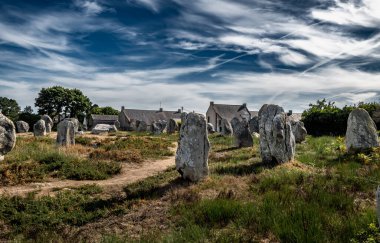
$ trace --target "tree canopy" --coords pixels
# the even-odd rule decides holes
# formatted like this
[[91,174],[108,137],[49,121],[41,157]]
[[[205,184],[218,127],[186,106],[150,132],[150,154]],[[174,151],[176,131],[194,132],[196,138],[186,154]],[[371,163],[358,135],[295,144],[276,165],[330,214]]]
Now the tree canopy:
[[119,113],[120,112],[112,107],[108,106],[105,107],[93,106],[91,110],[91,114],[108,115],[118,115]]
[[0,97],[0,109],[2,113],[3,114],[12,120],[15,121],[18,119],[18,116],[21,109],[16,100],[7,98],[8,97]]
[[90,112],[91,107],[91,103],[90,99],[86,96],[78,89],[70,89],[59,86],[54,86],[47,88],[42,88],[38,95],[35,101],[35,106],[38,107],[38,113],[42,115],[43,114],[47,114],[52,117],[55,117],[61,115],[65,117],[69,116],[72,117],[77,117],[82,116],[86,113]]

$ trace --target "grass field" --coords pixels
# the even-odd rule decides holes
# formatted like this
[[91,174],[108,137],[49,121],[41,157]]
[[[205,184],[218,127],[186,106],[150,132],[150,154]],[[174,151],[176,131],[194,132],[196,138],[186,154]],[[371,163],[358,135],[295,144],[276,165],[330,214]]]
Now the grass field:
[[[312,242],[380,242],[380,234],[376,221],[374,193],[380,179],[380,150],[375,150],[366,154],[346,155],[342,137],[308,137],[306,142],[297,146],[296,162],[276,166],[266,165],[261,163],[257,139],[253,148],[233,149],[233,138],[210,135],[212,149],[209,157],[210,177],[197,184],[183,181],[174,169],[169,169],[160,174],[124,187],[124,195],[112,195],[98,187],[91,185],[75,189],[60,190],[54,197],[37,197],[31,193],[27,198],[13,197],[0,197],[0,239],[22,241],[29,239],[40,242],[50,241],[90,241],[113,242],[138,241],[147,242],[247,242],[251,241]],[[175,141],[175,136],[162,136],[160,144],[165,144],[156,151],[152,151],[157,145],[141,148],[139,144],[155,144],[146,136],[140,135],[133,138],[139,140],[127,145],[124,140],[116,140],[99,144],[97,148],[106,152],[128,148],[132,148],[143,158],[157,158],[168,155],[165,143]],[[44,168],[52,163],[41,162],[32,152],[27,158],[23,154],[17,155],[13,153],[6,160],[11,163],[21,163],[26,160]],[[50,140],[32,141],[31,152],[36,145],[43,149],[52,145]],[[65,151],[62,164],[69,163],[72,152]],[[93,141],[81,141],[85,149],[92,146]],[[67,177],[67,173],[61,168],[54,173]],[[119,163],[116,154],[114,160],[105,163]],[[18,143],[28,143],[27,139],[23,139]],[[95,151],[90,149],[88,156]],[[116,137],[123,138],[125,134]]]

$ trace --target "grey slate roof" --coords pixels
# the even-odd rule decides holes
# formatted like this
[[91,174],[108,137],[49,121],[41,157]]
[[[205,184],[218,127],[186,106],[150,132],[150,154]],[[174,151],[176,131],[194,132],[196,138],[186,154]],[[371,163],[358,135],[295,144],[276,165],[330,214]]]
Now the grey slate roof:
[[180,119],[181,115],[181,112],[175,111],[170,111],[146,110],[128,109],[124,109],[122,112],[124,113],[126,117],[129,121],[133,120],[138,121],[144,121],[147,125],[151,125],[154,121],[164,120],[167,121],[171,119]]
[[239,117],[240,113],[239,114],[240,110],[238,109],[245,108],[241,105],[237,105],[219,104],[214,104],[213,107],[215,111],[222,119],[226,119],[229,121],[235,117]]
[[114,121],[118,120],[118,115],[103,115],[91,114],[91,117],[93,121]]

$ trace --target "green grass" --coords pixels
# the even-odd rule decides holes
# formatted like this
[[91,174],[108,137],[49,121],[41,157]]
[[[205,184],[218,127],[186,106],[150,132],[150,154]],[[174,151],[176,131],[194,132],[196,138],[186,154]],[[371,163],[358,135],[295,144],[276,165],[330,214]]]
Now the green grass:
[[[166,231],[159,225],[150,232],[132,236],[127,229],[117,234],[102,232],[102,242],[253,242],[264,240],[286,242],[380,242],[380,237],[375,212],[374,195],[380,176],[380,149],[357,155],[346,155],[343,139],[336,137],[308,137],[305,143],[297,146],[296,163],[280,165],[274,167],[261,163],[257,138],[253,148],[233,149],[233,138],[211,135],[210,139],[212,147],[209,159],[210,177],[202,182],[194,183],[182,180],[176,170],[171,168],[159,174],[124,187],[125,196],[121,197],[116,195],[104,198],[100,189],[93,186],[89,186],[69,191],[59,191],[56,197],[0,198],[0,221],[10,226],[11,232],[2,238],[13,239],[19,236],[36,240],[49,238],[53,228],[77,227],[131,210],[137,210],[141,207],[155,208],[158,201],[168,207],[167,211],[163,210],[156,218],[170,218]],[[164,151],[172,138],[146,136],[140,134],[120,133],[117,140],[104,142],[100,148],[109,151],[128,148],[139,148],[147,141],[152,145],[157,140]],[[34,162],[53,169],[66,164],[66,157],[47,153]],[[135,219],[137,223],[145,217],[145,212]],[[80,172],[75,166],[71,171]],[[162,156],[158,154],[144,156]],[[58,230],[58,237],[63,237]]]
[[44,196],[38,199],[32,194],[25,198],[15,197],[4,197],[0,198],[0,220],[13,226],[10,232],[0,232],[0,236],[5,238],[11,235],[17,235],[21,234],[24,239],[37,239],[55,233],[59,235],[59,229],[69,226],[77,227],[97,220],[113,214],[119,214],[124,212],[123,202],[115,199],[103,199],[98,195],[102,190],[96,186],[86,186],[76,189],[68,190],[57,192],[56,197]]
[[120,163],[112,161],[105,161],[89,159],[65,152],[65,150],[61,150],[56,146],[54,139],[42,138],[37,139],[29,137],[27,138],[18,138],[15,149],[9,153],[4,161],[0,162],[0,184],[4,185],[11,184],[19,184],[23,183],[44,181],[46,178],[55,177],[70,179],[83,180],[89,179],[96,180],[105,179],[120,172],[121,168]]

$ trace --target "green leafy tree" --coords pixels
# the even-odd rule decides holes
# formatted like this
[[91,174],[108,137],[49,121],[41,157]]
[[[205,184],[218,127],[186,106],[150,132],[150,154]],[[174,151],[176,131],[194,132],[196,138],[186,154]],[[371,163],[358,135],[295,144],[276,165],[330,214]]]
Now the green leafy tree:
[[23,111],[23,113],[28,113],[32,114],[34,112],[31,106],[26,106]]
[[17,121],[19,113],[21,109],[16,100],[7,98],[8,97],[0,97],[0,109],[2,113],[13,121]]
[[58,116],[58,121],[62,117],[59,115],[81,118],[79,117],[84,117],[85,113],[90,111],[91,107],[91,102],[89,98],[83,94],[83,92],[78,89],[69,89],[59,86],[52,86],[54,87],[45,88],[41,89],[36,99],[35,106],[38,107],[38,114],[47,114],[52,117]]
[[119,113],[119,111],[109,106],[103,107],[95,106],[97,107],[93,107],[91,111],[91,114],[108,115],[118,115]]

